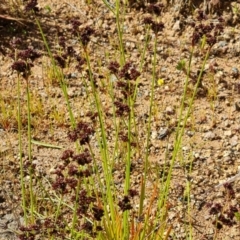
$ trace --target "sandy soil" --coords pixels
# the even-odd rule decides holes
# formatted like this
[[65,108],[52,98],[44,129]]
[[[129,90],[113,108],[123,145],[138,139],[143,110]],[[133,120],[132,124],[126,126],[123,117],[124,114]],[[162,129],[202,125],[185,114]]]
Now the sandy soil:
[[[237,0],[223,6],[216,4],[206,6],[195,4],[196,10],[178,1],[173,5],[165,7],[157,14],[147,12],[147,7],[139,6],[138,2],[127,8],[124,18],[123,37],[127,61],[132,61],[140,70],[141,56],[145,40],[146,30],[144,19],[150,16],[157,21],[164,23],[163,31],[158,33],[156,79],[164,79],[164,85],[158,85],[156,81],[151,138],[150,154],[149,156],[152,173],[147,183],[149,199],[162,171],[165,161],[170,161],[172,153],[179,112],[179,107],[182,96],[186,74],[176,68],[180,60],[184,60],[188,63],[192,41],[193,29],[192,23],[197,22],[196,17],[198,9],[205,9],[207,18],[204,23],[217,22],[220,15],[225,21],[223,31],[212,48],[204,73],[191,116],[188,120],[177,162],[175,163],[169,201],[170,206],[168,223],[173,227],[172,234],[168,239],[186,239],[185,229],[191,222],[194,239],[240,239],[239,221],[232,224],[223,224],[218,230],[214,221],[215,215],[209,212],[218,202],[226,213],[232,205],[240,211],[240,191],[238,177],[231,184],[235,194],[231,195],[226,187],[220,184],[237,175],[240,170],[240,97],[239,60],[240,48],[239,15],[234,10],[240,7]],[[36,176],[51,179],[51,172],[59,163],[63,150],[68,149],[70,144],[67,135],[70,124],[66,103],[61,89],[52,73],[43,40],[34,21],[30,19],[22,24],[8,19],[0,20],[1,41],[0,50],[0,86],[1,90],[0,101],[0,133],[1,137],[0,152],[1,175],[0,180],[0,232],[4,239],[17,239],[12,229],[18,229],[23,220],[19,201],[21,196],[19,181],[19,155],[17,123],[17,74],[12,69],[14,51],[12,45],[13,38],[19,37],[23,39],[23,48],[32,47],[43,55],[34,60],[31,75],[29,79],[32,93],[32,139],[62,147],[58,149],[33,145],[33,156]],[[60,54],[59,42],[62,38],[66,45],[73,47],[77,55],[81,56],[83,52],[76,36],[72,35],[71,19],[77,19],[82,23],[81,27],[91,26],[95,31],[88,45],[91,63],[98,87],[102,92],[101,99],[106,113],[111,106],[109,98],[104,93],[104,89],[110,78],[108,66],[111,61],[119,59],[118,38],[115,17],[100,0],[88,5],[83,1],[39,1],[40,12],[38,17],[50,47],[54,54]],[[71,61],[63,70],[68,86],[68,93],[74,116],[78,120],[85,118],[87,113],[92,107],[87,97],[87,90],[83,80],[87,78],[87,66],[84,62],[79,71],[77,59]],[[154,33],[150,30],[150,39],[141,73],[136,104],[137,123],[140,147],[146,139],[145,123],[149,109],[150,90],[152,75],[152,61],[154,45]],[[190,97],[206,52],[198,46],[192,60],[191,76],[187,93]],[[143,152],[139,151],[133,158],[133,165],[131,185],[139,190],[143,168]],[[26,82],[22,81],[23,132],[24,164],[28,164],[27,148]],[[124,164],[117,160],[114,177],[120,193],[123,191]],[[191,209],[189,217],[184,191],[187,183],[191,184]],[[97,154],[96,138],[92,137],[92,143]],[[112,138],[110,126],[107,137]],[[192,161],[192,169],[189,173],[189,166]],[[136,202],[136,212],[139,207]],[[186,107],[190,102],[186,101]],[[107,124],[111,126],[111,120]]]

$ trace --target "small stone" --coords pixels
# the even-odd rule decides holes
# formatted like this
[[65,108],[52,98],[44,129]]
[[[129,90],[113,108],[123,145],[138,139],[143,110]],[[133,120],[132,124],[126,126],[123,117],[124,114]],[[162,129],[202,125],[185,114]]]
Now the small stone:
[[44,92],[39,92],[39,94],[41,97],[46,99],[47,97],[48,99],[48,94],[47,94]]
[[224,74],[222,71],[218,71],[214,76],[214,80],[218,82],[216,83],[220,83],[222,81]]
[[205,133],[204,138],[206,140],[214,140],[216,137],[215,133],[211,132],[213,131],[208,131],[210,132]]
[[231,151],[230,150],[226,150],[225,152],[224,150],[223,157],[229,157],[231,155]]
[[39,160],[34,160],[33,159],[32,164],[37,165],[39,165]]
[[224,131],[224,136],[232,136],[232,131],[230,130],[226,130],[228,131]]
[[224,34],[223,37],[224,40],[230,40],[231,38],[232,37],[228,34]]
[[225,102],[226,106],[231,106],[231,104],[227,99]]
[[200,154],[198,153],[194,153],[194,156],[197,160],[200,156]]
[[159,133],[157,138],[160,139],[164,139],[169,133],[168,128],[165,128],[161,129]]
[[230,127],[230,121],[228,120],[227,119],[224,123],[225,128],[226,127]]
[[112,74],[110,76],[110,81],[114,83],[118,80],[117,79],[116,75]]
[[171,145],[170,142],[167,146],[167,148],[169,151],[173,151],[174,147],[172,143]]
[[232,147],[239,145],[238,144],[238,136],[234,135],[236,136],[234,136],[230,139],[230,143]]
[[146,38],[144,37],[146,36],[142,35],[138,38],[142,41]]
[[204,155],[205,158],[210,158],[212,154],[211,155],[211,150],[206,150],[206,151]]
[[74,72],[70,74],[71,78],[76,79],[77,79],[77,73]]
[[166,107],[166,108],[165,112],[169,115],[173,115],[175,112],[175,110],[170,106]]
[[220,41],[218,44],[219,47],[223,47],[227,45],[227,42],[225,41]]
[[4,219],[5,219],[9,222],[13,220],[14,219],[14,215],[12,214],[6,214],[5,216],[4,214]]
[[223,163],[224,161],[226,165],[226,163],[231,163],[232,162],[232,158],[229,156],[227,156],[223,158]]
[[218,98],[220,100],[225,100],[228,96],[228,94],[224,93],[219,93]]
[[194,134],[194,132],[192,131],[187,131],[186,134],[190,137],[192,137]]
[[68,96],[71,98],[75,96],[75,89],[68,89]]
[[156,139],[158,135],[157,131],[153,131],[151,135],[152,139]]
[[238,78],[239,76],[239,70],[235,67],[233,67],[232,70],[232,74],[233,78]]
[[236,111],[240,111],[240,101],[239,99],[236,103],[235,101],[235,107]]
[[170,87],[169,89],[169,86],[165,86],[164,89],[165,91],[169,91]]
[[180,20],[177,20],[173,26],[172,29],[176,31],[182,30],[181,29],[181,25]]
[[207,220],[208,220],[212,217],[208,214],[206,215],[204,215],[204,219]]
[[183,147],[182,148],[183,151],[188,151],[189,149],[189,147],[187,146],[185,146]]

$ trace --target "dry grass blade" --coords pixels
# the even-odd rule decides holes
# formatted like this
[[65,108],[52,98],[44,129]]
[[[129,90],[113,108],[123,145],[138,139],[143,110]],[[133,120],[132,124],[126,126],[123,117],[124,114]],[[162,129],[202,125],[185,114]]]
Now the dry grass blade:
[[216,188],[220,187],[226,184],[231,183],[238,179],[239,177],[240,179],[240,171],[239,173],[232,177],[228,179],[222,183],[221,183],[214,187]]
[[25,20],[20,18],[16,18],[6,15],[4,15],[0,14],[0,19],[9,20],[11,21],[15,21],[23,25],[26,25],[21,21],[27,21]]

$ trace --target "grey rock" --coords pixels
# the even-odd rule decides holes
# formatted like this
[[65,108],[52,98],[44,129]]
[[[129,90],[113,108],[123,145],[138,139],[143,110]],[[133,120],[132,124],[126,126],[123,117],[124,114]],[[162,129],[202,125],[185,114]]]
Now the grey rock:
[[117,77],[113,74],[111,74],[110,77],[110,81],[114,83],[117,81]]
[[220,41],[218,44],[219,47],[223,47],[227,45],[227,42],[225,41]]
[[216,137],[215,133],[211,132],[213,131],[208,131],[210,132],[205,133],[204,138],[206,140],[214,140]]
[[232,75],[234,78],[238,78],[239,74],[239,70],[235,67],[233,67],[232,70]]
[[194,132],[192,131],[187,131],[186,134],[190,137],[192,137],[194,134]]
[[78,78],[77,77],[77,73],[74,72],[70,74],[70,77],[74,79]]
[[14,219],[14,215],[12,214],[7,214],[4,216],[4,220],[5,218],[8,222],[13,220]]
[[169,133],[169,132],[168,128],[165,128],[161,129],[158,135],[157,139],[161,139],[160,140],[165,138]]

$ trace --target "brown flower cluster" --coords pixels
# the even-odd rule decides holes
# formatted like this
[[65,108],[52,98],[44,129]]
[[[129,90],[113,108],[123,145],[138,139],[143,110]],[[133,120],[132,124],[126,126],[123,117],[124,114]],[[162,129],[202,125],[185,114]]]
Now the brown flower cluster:
[[68,136],[70,140],[74,142],[78,140],[79,140],[80,144],[83,145],[90,142],[90,136],[94,134],[95,131],[94,130],[92,126],[88,123],[82,121],[78,123],[76,128],[68,133]]
[[199,24],[192,23],[193,28],[194,26],[194,31],[192,37],[192,46],[195,46],[204,36],[206,37],[206,41],[210,48],[217,42],[217,37],[223,32],[224,28],[224,21],[221,17],[219,18],[218,19],[218,23],[214,24],[213,22],[208,23],[204,23],[205,20],[207,20],[207,16],[202,12],[204,11],[199,11],[197,17],[198,22],[199,20]]
[[[221,203],[208,203],[207,205],[209,209],[209,214],[216,216],[212,223],[217,229],[221,229],[224,225],[227,226],[232,226],[238,223],[236,221],[235,219],[235,215],[240,213],[240,211],[238,207],[234,205],[230,205],[226,210]],[[235,192],[231,184],[229,183],[228,183],[224,185],[224,187],[226,192],[226,196],[228,196],[228,199],[231,199],[235,197]]]
[[128,62],[124,64],[121,69],[119,63],[115,61],[111,62],[108,67],[109,71],[117,77],[116,87],[119,91],[122,96],[117,98],[117,100],[113,102],[116,108],[116,115],[120,117],[123,116],[128,116],[130,112],[130,108],[126,102],[129,97],[133,96],[134,91],[136,87],[136,86],[135,82],[140,75],[140,73],[132,62]]

